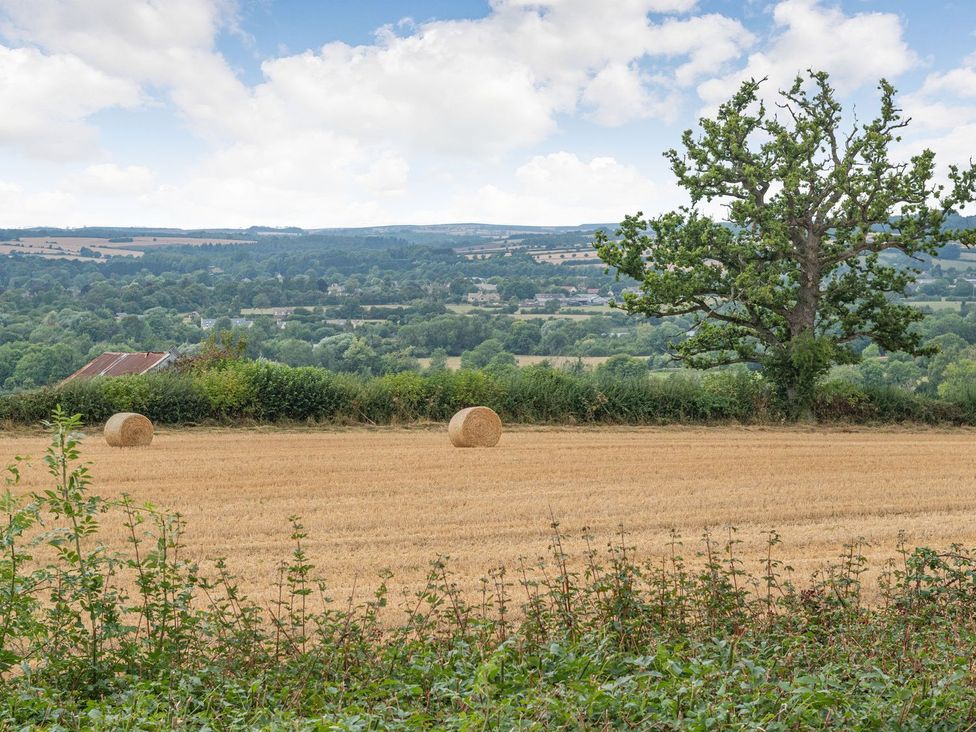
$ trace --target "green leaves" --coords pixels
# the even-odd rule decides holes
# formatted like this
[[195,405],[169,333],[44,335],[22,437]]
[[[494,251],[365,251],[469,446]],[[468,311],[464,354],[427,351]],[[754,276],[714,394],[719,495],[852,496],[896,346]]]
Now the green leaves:
[[[652,218],[626,216],[613,238],[599,231],[594,242],[600,258],[616,271],[642,282],[640,294],[624,297],[623,309],[651,317],[696,314],[702,319],[694,333],[675,348],[675,355],[691,367],[706,368],[744,361],[762,363],[785,402],[807,412],[812,404],[814,383],[831,365],[850,362],[853,354],[847,344],[868,338],[886,349],[925,354],[911,326],[921,318],[913,309],[891,302],[914,281],[915,270],[888,267],[878,254],[892,250],[907,255],[932,254],[956,236],[964,245],[976,244],[976,232],[955,233],[946,229],[945,221],[976,197],[976,168],[949,167],[949,187],[933,182],[936,174],[934,154],[926,149],[906,162],[891,160],[890,149],[908,123],[895,103],[895,90],[885,79],[879,83],[880,111],[870,123],[845,127],[842,110],[826,73],[810,71],[780,95],[772,115],[760,95],[762,81],[748,80],[712,119],[700,119],[700,136],[688,129],[682,137],[684,151],[669,150],[665,154],[680,185],[688,191],[693,206]],[[728,222],[719,224],[696,209],[701,202],[722,202],[727,208]]]

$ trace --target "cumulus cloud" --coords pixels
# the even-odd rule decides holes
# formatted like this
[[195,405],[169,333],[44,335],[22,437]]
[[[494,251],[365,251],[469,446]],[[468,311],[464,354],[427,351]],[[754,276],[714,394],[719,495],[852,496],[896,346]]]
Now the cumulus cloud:
[[21,184],[10,181],[0,180],[0,220],[8,227],[26,227],[35,226],[41,221],[49,221],[56,215],[59,221],[81,222],[78,216],[79,202],[74,196],[59,190],[38,192],[27,191]]
[[617,126],[636,119],[656,117],[671,121],[675,117],[680,104],[680,97],[673,92],[667,96],[655,97],[648,91],[643,72],[635,65],[612,64],[605,67],[587,86],[582,95],[583,106],[594,110],[588,114],[589,118],[605,126]]
[[[540,142],[557,130],[560,116],[584,111],[594,122],[612,126],[650,117],[672,118],[676,99],[673,90],[738,57],[754,38],[739,22],[717,15],[679,17],[695,8],[695,0],[545,0],[530,3],[519,0],[494,0],[486,18],[430,22],[379,29],[374,43],[355,46],[336,41],[314,51],[268,59],[262,66],[264,81],[252,89],[241,82],[213,46],[217,31],[235,24],[234,0],[126,0],[0,0],[0,32],[9,39],[43,49],[43,59],[62,57],[132,92],[138,88],[148,99],[162,90],[198,133],[222,143],[255,142],[322,128],[371,144],[394,144],[409,152],[467,156],[502,154]],[[78,120],[114,102],[94,95],[75,115]]]
[[110,107],[135,105],[141,99],[138,86],[106,74],[69,55],[45,55],[35,49],[0,47],[0,110],[0,145],[17,146],[38,157],[60,159],[75,157],[94,148],[97,142],[98,131],[86,123],[87,117],[98,110]]
[[[674,105],[673,88],[738,56],[754,38],[739,22],[716,15],[655,21],[653,12],[689,10],[694,3],[629,0],[596,3],[580,0],[527,3],[497,0],[489,17],[475,20],[434,21],[410,28],[408,35],[399,35],[390,27],[380,30],[374,44],[351,46],[336,41],[320,49],[264,62],[265,82],[255,90],[255,104],[262,118],[285,124],[321,126],[368,141],[393,141],[414,150],[452,155],[497,154],[539,142],[557,130],[559,116],[585,110],[594,121],[611,126],[649,117],[671,118]],[[657,59],[688,58],[674,74],[646,72],[642,67]]]
[[382,201],[402,193],[409,176],[409,164],[389,149],[376,149],[327,130],[310,130],[270,140],[245,141],[223,148],[203,160],[182,182],[162,185],[144,200],[156,210],[181,212],[183,220],[192,222],[191,226],[248,225],[258,219],[269,225],[293,224],[314,227],[325,221],[339,221],[343,225],[363,225],[383,215]]
[[512,181],[482,186],[475,194],[454,198],[451,220],[549,224],[617,222],[626,214],[639,210],[656,211],[672,207],[683,198],[677,186],[658,184],[641,174],[636,168],[622,163],[612,157],[595,157],[585,161],[572,152],[561,151],[547,155],[536,156],[516,169]]
[[[12,42],[30,44],[45,51],[44,59],[62,58],[127,88],[143,89],[144,95],[157,88],[167,90],[173,102],[198,129],[212,134],[226,132],[241,116],[225,114],[227,110],[247,108],[249,93],[214,48],[214,36],[222,26],[233,22],[235,5],[229,0],[130,0],[120,3],[115,0],[0,0],[0,32]],[[110,105],[94,95],[91,102],[82,108],[83,116]]]
[[87,193],[112,196],[141,196],[155,189],[156,176],[153,171],[143,166],[122,166],[112,163],[102,163],[88,166],[82,173],[71,176],[65,181],[64,187],[75,193]]
[[838,7],[827,7],[818,0],[782,0],[773,9],[774,35],[763,49],[750,55],[744,67],[730,74],[715,77],[699,85],[698,92],[709,108],[713,108],[730,96],[730,92],[746,79],[769,77],[768,88],[773,91],[789,86],[796,75],[810,68],[829,72],[833,83],[843,95],[865,84],[875,84],[881,77],[892,78],[912,68],[917,62],[917,57],[903,38],[901,21],[897,15],[890,13],[867,12],[847,15]]
[[256,90],[257,106],[266,117],[281,124],[306,128],[323,127],[369,141],[392,141],[415,150],[462,154],[502,151],[541,140],[554,129],[551,106],[537,89],[532,75],[524,67],[501,56],[481,56],[464,48],[465,40],[432,30],[430,34],[406,38],[385,37],[377,45],[353,47],[340,43],[328,44],[319,54],[309,53],[268,61],[262,66],[267,81]]
[[[298,53],[281,52],[261,63],[261,81],[248,86],[215,47],[218,33],[237,27],[237,0],[0,0],[0,104],[19,113],[0,118],[0,146],[39,156],[87,156],[93,164],[71,175],[54,175],[39,189],[2,190],[1,221],[24,223],[24,212],[50,211],[26,223],[91,223],[92,213],[124,212],[125,222],[198,226],[266,224],[330,225],[466,220],[554,223],[618,220],[625,211],[667,209],[682,200],[674,186],[655,183],[647,173],[627,164],[609,128],[647,120],[674,121],[692,110],[694,90],[707,106],[725,100],[743,78],[770,76],[773,91],[808,66],[827,69],[843,94],[908,69],[918,61],[905,42],[899,17],[889,13],[849,13],[817,0],[781,0],[771,10],[772,30],[761,40],[737,19],[700,11],[696,0],[495,0],[483,18],[398,24],[379,29],[371,42],[358,45],[334,42]],[[101,150],[90,118],[100,110],[138,105],[175,109],[189,129],[205,140],[204,153],[178,171],[156,170]],[[957,70],[929,76],[913,105],[947,145],[964,146],[963,125],[976,123],[976,65],[971,58]],[[595,130],[583,157],[571,150],[577,119]],[[939,119],[954,119],[955,128],[946,128]]]
[[919,89],[905,96],[901,101],[907,115],[911,117],[911,129],[914,133],[905,144],[909,152],[916,152],[925,148],[933,149],[941,163],[965,164],[973,158],[976,135],[976,53],[966,58],[959,67],[929,74]]
[[976,121],[976,53],[965,58],[961,66],[945,71],[930,73],[926,78],[920,88],[904,98],[904,103],[915,125],[930,129],[951,128]]

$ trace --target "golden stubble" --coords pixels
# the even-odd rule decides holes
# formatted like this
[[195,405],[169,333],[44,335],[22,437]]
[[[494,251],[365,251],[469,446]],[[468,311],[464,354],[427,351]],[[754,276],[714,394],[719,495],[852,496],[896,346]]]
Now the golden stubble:
[[[547,553],[552,515],[569,538],[568,549],[579,557],[585,548],[580,538],[587,527],[599,547],[626,531],[626,542],[647,558],[665,552],[671,526],[682,533],[685,557],[693,559],[703,528],[710,527],[723,542],[728,524],[737,527],[738,553],[748,569],[760,575],[767,529],[777,529],[783,540],[776,553],[803,579],[838,555],[843,544],[861,536],[870,543],[865,552],[875,569],[894,554],[900,530],[910,545],[976,544],[976,433],[969,431],[850,431],[675,427],[669,428],[508,428],[495,449],[455,449],[443,428],[299,431],[249,430],[159,430],[150,448],[112,449],[94,432],[83,442],[83,458],[92,461],[93,491],[110,498],[125,493],[186,516],[186,555],[204,563],[221,555],[243,579],[242,586],[264,604],[273,596],[277,564],[291,552],[289,516],[300,515],[309,533],[305,548],[334,598],[365,597],[378,583],[381,570],[391,570],[394,597],[421,588],[431,559],[447,554],[464,590],[475,592],[490,569],[504,564],[512,578],[522,556],[530,562]],[[21,491],[38,490],[49,484],[39,459],[47,443],[44,435],[2,435],[0,457],[29,454],[36,458],[25,471]],[[119,549],[125,544],[121,526],[107,522],[102,538]]]

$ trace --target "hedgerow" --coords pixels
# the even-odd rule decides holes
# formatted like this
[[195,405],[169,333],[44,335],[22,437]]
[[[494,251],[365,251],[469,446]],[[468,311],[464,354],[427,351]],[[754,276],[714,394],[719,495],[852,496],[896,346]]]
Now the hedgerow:
[[[228,361],[206,369],[79,381],[0,397],[0,422],[35,426],[59,403],[68,411],[80,413],[88,423],[100,423],[117,411],[136,411],[161,424],[265,422],[314,422],[388,424],[446,420],[460,408],[477,404],[492,407],[507,423],[647,424],[728,422],[763,423],[782,421],[785,417],[768,383],[759,375],[744,370],[619,377],[602,371],[577,373],[544,365],[479,371],[408,372],[370,378],[330,372],[316,367],[295,368],[267,362]],[[867,387],[836,381],[819,385],[813,408],[814,417],[823,421],[872,422],[915,422],[931,424],[976,424],[976,403],[956,402],[922,396],[893,387]]]

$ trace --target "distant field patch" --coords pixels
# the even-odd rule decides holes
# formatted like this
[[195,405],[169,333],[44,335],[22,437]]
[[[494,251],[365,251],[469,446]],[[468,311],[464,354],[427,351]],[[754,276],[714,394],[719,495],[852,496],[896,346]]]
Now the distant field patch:
[[944,270],[951,271],[964,271],[972,268],[976,268],[976,260],[966,258],[952,259],[939,257],[935,262]]
[[597,263],[601,261],[598,255],[591,247],[586,249],[549,250],[544,252],[532,253],[532,258],[541,263],[562,264],[568,261],[573,262],[581,262],[583,261]]
[[[590,367],[598,365],[608,360],[609,356],[586,356],[582,357],[561,355],[557,356],[523,355],[515,355],[519,366],[527,366],[547,362],[555,367],[559,367],[576,363],[578,359],[585,365]],[[451,356],[446,359],[448,368],[455,370],[460,369],[461,361],[460,356]],[[430,365],[431,358],[420,358],[419,360],[422,366],[426,367]]]
[[210,238],[176,237],[150,237],[146,236],[126,237],[118,237],[119,242],[108,238],[54,236],[56,237],[22,237],[17,240],[0,241],[0,255],[15,253],[49,259],[63,259],[97,261],[103,261],[108,258],[121,256],[136,257],[143,256],[142,248],[164,246],[198,246],[208,244],[251,244],[256,242],[249,240]]
[[500,308],[486,308],[482,306],[467,304],[447,304],[447,309],[451,312],[459,314],[470,314],[477,310],[493,314],[504,314],[516,319],[548,319],[552,318],[571,319],[581,319],[591,317],[595,315],[607,315],[617,312],[606,306],[576,306],[564,308],[556,313],[528,313],[518,312],[510,314],[501,313]]
[[913,306],[922,308],[922,307],[934,310],[946,310],[960,312],[962,301],[925,300],[927,301],[912,300],[907,302]]
[[220,245],[253,244],[258,243],[254,240],[244,240],[238,239],[216,238],[174,237],[133,237],[133,242],[130,246],[139,246],[143,247],[158,246],[187,246]]

